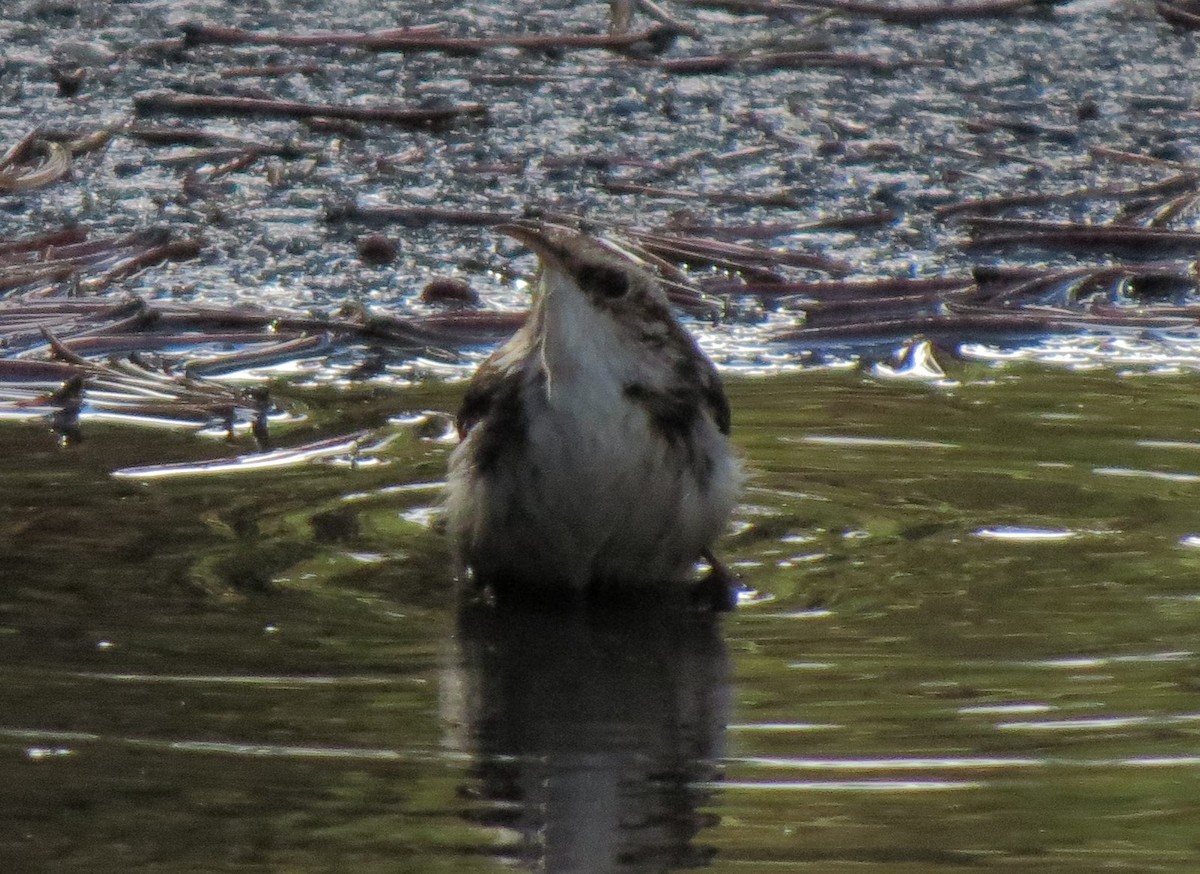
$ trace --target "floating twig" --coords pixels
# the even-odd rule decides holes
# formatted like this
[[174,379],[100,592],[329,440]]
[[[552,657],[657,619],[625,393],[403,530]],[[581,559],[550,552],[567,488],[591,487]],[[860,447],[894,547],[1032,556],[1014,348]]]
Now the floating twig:
[[973,286],[965,285],[955,289],[946,289],[888,296],[849,297],[837,300],[792,302],[784,308],[801,310],[806,314],[806,327],[824,327],[829,325],[859,322],[865,319],[883,319],[936,313],[949,302],[958,299],[968,299],[974,292]]
[[820,51],[792,51],[788,52],[757,52],[745,54],[713,55],[664,59],[657,62],[657,66],[666,72],[678,75],[692,75],[724,73],[736,71],[740,73],[755,72],[769,72],[773,70],[818,67],[863,69],[879,72],[889,72],[906,67],[942,63],[938,61],[902,60],[885,60],[869,54]]
[[1140,198],[1167,196],[1194,189],[1200,184],[1200,173],[1181,173],[1160,182],[1135,187],[1121,186],[1090,187],[1064,192],[1016,195],[968,200],[936,207],[933,211],[936,216],[943,218],[965,213],[986,215],[1010,208],[1072,203],[1093,200],[1132,200]]
[[[113,282],[163,260],[183,260],[196,256],[200,245],[197,241],[173,240],[165,229],[150,229],[125,236],[91,241],[81,239],[78,231],[59,232],[13,241],[6,250],[0,248],[0,291],[20,294],[23,306],[29,297],[53,293],[60,282],[71,281],[71,293],[96,292]],[[63,245],[54,245],[61,239]]]
[[1200,249],[1200,232],[1177,231],[1159,228],[1137,228],[1115,225],[1091,225],[1040,221],[975,217],[969,220],[973,229],[988,232],[968,243],[971,248],[1008,248],[1025,245],[1083,251],[1092,250],[1128,252],[1137,255],[1152,255],[1174,250],[1195,252]]
[[857,16],[874,18],[885,22],[916,25],[949,20],[964,20],[1007,16],[1033,7],[1038,0],[968,0],[964,2],[945,2],[916,5],[869,2],[865,0],[803,0],[805,5]]
[[1179,2],[1164,2],[1164,0],[1158,0],[1154,5],[1160,16],[1170,23],[1183,29],[1192,30],[1200,30],[1200,6],[1188,0],[1179,0]]
[[313,63],[295,63],[293,64],[280,64],[256,66],[246,66],[232,67],[221,70],[219,74],[222,78],[228,79],[237,78],[282,78],[294,75],[320,75],[325,71],[321,65]]
[[[0,193],[25,191],[44,187],[65,177],[71,172],[73,162],[70,148],[61,143],[46,140],[38,136],[24,138],[0,159]],[[34,163],[31,158],[41,155],[41,160]]]
[[716,203],[730,204],[747,206],[798,207],[802,205],[800,199],[789,191],[776,191],[757,193],[739,192],[707,192],[660,188],[641,184],[607,180],[601,183],[602,187],[614,194],[632,194],[680,199],[698,199]]
[[186,360],[183,364],[183,369],[190,377],[208,377],[296,360],[331,346],[328,335],[309,335],[267,344],[260,347],[214,358]]
[[0,268],[2,268],[6,257],[19,253],[36,252],[55,249],[65,246],[80,243],[87,239],[87,232],[84,228],[76,226],[9,241],[0,241]]
[[208,45],[268,45],[292,47],[361,46],[374,40],[418,38],[434,36],[445,31],[441,24],[419,26],[371,32],[323,32],[307,34],[272,34],[193,23],[185,23],[181,25],[184,44],[189,47]]
[[251,97],[186,94],[168,92],[157,92],[134,96],[135,110],[142,115],[167,113],[202,116],[252,116],[296,119],[318,117],[346,119],[365,122],[391,123],[414,127],[442,124],[465,117],[485,116],[488,110],[483,104],[467,103],[441,107],[415,108],[392,106],[371,107],[307,103]]
[[814,9],[824,9],[826,14],[840,14],[872,18],[892,23],[917,25],[947,20],[961,20],[1008,16],[1035,6],[1038,0],[974,0],[970,2],[945,2],[914,4],[870,2],[863,0],[801,0],[795,3],[778,0],[681,0],[684,4],[696,7],[718,8],[737,13],[754,14],[790,19],[802,14],[812,15]]
[[1149,227],[1162,227],[1195,209],[1200,200],[1200,192],[1194,190],[1164,199],[1160,198],[1132,204],[1117,219],[1118,224],[1134,224]]
[[453,224],[473,226],[486,226],[502,224],[513,219],[513,213],[469,210],[440,207],[412,206],[364,206],[354,203],[340,203],[326,206],[325,220],[332,223],[352,221],[375,225],[394,224],[413,226],[423,226],[431,224]]
[[1072,144],[1077,142],[1080,135],[1077,129],[1068,127],[1048,125],[1024,119],[996,117],[992,116],[964,121],[964,128],[973,133],[991,133],[997,131],[1005,131],[1019,136],[1033,138],[1047,138],[1061,143]]
[[1200,171],[1196,164],[1177,161],[1151,156],[1128,152],[1108,147],[1098,146],[1088,150],[1089,154],[1094,158],[1155,167],[1177,169],[1194,173]]
[[363,444],[373,432],[364,430],[341,436],[321,440],[293,447],[203,462],[191,462],[129,467],[114,471],[113,476],[124,478],[143,479],[174,478],[188,476],[257,472],[297,466],[340,456],[357,456],[363,449]]
[[972,279],[964,277],[929,277],[925,278],[890,278],[866,280],[808,281],[793,281],[778,283],[758,283],[727,279],[712,279],[703,281],[700,286],[709,293],[765,297],[769,299],[788,296],[820,301],[833,301],[874,297],[893,297],[899,295],[917,295],[958,290],[973,285]]
[[270,34],[192,23],[182,25],[186,46],[216,45],[351,46],[379,52],[442,52],[450,54],[469,55],[496,48],[514,48],[545,51],[596,49],[627,51],[636,46],[646,46],[655,51],[665,51],[680,31],[665,25],[657,25],[641,31],[616,34],[512,34],[488,37],[450,37],[442,35],[441,29],[409,29],[362,33]]
[[822,256],[788,250],[759,248],[721,241],[630,231],[629,236],[643,247],[662,256],[680,263],[701,263],[741,272],[753,277],[770,281],[784,281],[771,267],[790,266],[817,270],[837,274],[846,274],[854,271],[851,266]]

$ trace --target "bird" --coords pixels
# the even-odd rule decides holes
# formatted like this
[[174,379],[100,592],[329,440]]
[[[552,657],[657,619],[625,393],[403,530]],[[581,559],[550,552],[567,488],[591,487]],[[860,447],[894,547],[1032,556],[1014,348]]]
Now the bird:
[[[712,552],[712,544],[727,526],[743,481],[740,464],[730,442],[731,410],[717,369],[675,316],[660,282],[622,250],[584,232],[552,223],[522,222],[497,228],[533,251],[540,261],[529,316],[521,328],[478,367],[465,393],[455,422],[460,440],[449,459],[443,515],[459,575],[500,597],[590,601],[690,587],[694,600],[724,611],[736,604],[735,579]],[[701,557],[712,570],[700,583],[689,583]]]

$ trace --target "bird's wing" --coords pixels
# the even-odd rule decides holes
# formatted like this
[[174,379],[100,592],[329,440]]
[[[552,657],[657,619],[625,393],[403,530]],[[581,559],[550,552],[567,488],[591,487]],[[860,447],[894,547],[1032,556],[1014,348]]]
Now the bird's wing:
[[698,400],[709,413],[722,434],[729,435],[731,426],[731,410],[718,372],[714,364],[703,352],[695,338],[672,318],[669,322],[676,364],[674,377],[678,381],[682,381],[682,385],[676,384],[691,396],[693,405]]
[[455,422],[459,438],[463,438],[480,422],[499,406],[504,406],[519,389],[521,376],[520,367],[505,361],[500,354],[503,350],[499,350],[480,365],[473,377],[462,400]]
[[714,366],[710,360],[705,357],[699,368],[699,374],[701,381],[701,396],[708,409],[722,434],[729,435],[731,428],[731,409],[720,378]]

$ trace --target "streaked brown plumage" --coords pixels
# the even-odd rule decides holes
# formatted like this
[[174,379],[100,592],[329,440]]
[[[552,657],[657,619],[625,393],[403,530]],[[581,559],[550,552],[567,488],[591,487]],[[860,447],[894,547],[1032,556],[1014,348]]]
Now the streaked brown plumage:
[[658,281],[630,261],[582,233],[551,226],[513,225],[503,230],[536,251],[542,266],[527,324],[480,366],[466,393],[457,421],[461,442],[451,456],[446,505],[448,529],[461,565],[497,591],[595,593],[621,588],[643,588],[684,581],[726,525],[738,491],[740,471],[728,443],[730,412],[716,369],[674,317]]

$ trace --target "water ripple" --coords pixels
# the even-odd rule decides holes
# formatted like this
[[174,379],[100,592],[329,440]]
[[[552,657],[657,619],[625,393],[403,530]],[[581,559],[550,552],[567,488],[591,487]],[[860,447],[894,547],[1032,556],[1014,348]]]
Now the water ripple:
[[[406,762],[435,760],[456,761],[467,759],[467,755],[434,748],[393,749],[389,748],[366,748],[308,745],[289,745],[243,741],[168,740],[122,737],[108,737],[94,733],[14,728],[0,728],[0,738],[47,743],[66,744],[116,743],[125,746],[169,752],[198,753],[260,758],[317,759],[332,759]],[[72,751],[66,747],[55,747],[54,755],[69,755]],[[44,748],[31,747],[27,754]]]
[[972,532],[974,536],[984,539],[1023,542],[1046,542],[1067,540],[1078,536],[1081,532],[1069,529],[1061,529],[1039,528],[1024,526],[994,526],[978,529]]
[[761,723],[731,724],[727,726],[727,730],[731,732],[804,732],[830,730],[844,728],[839,724],[809,723],[791,722]]
[[1152,479],[1171,482],[1186,483],[1200,482],[1200,475],[1192,474],[1118,467],[1099,467],[1092,470],[1094,474],[1102,476],[1108,476]]
[[1031,703],[1014,703],[1010,704],[982,705],[959,707],[957,713],[968,715],[992,715],[1040,713],[1053,711],[1055,708],[1051,705]]
[[199,675],[79,672],[72,675],[80,678],[120,682],[143,683],[235,685],[240,686],[273,686],[286,687],[309,686],[378,686],[402,684],[420,684],[424,682],[424,678],[402,677],[302,675],[298,676],[276,675]]
[[972,770],[1041,767],[1049,763],[1044,759],[1024,757],[977,757],[921,758],[890,757],[876,758],[805,758],[746,757],[728,760],[737,763],[760,767],[794,770],[909,771],[944,770]]
[[903,793],[980,789],[986,784],[974,781],[934,780],[924,781],[859,780],[842,781],[762,781],[723,781],[701,784],[702,788],[714,790],[777,790],[799,792],[862,792]]
[[1015,663],[1022,667],[1062,669],[1077,669],[1102,667],[1114,664],[1178,662],[1196,658],[1197,652],[1185,650],[1172,650],[1108,656],[1073,656],[1023,661]]
[[1200,442],[1175,441],[1167,440],[1156,440],[1144,439],[1135,441],[1135,445],[1146,448],[1169,449],[1180,449],[1196,451],[1200,449]]
[[946,442],[915,439],[853,436],[849,435],[818,435],[810,434],[796,440],[792,438],[780,437],[781,442],[800,442],[810,444],[827,445],[858,448],[876,447],[881,448],[921,448],[956,449],[960,448],[959,444]]
[[1176,725],[1200,721],[1200,714],[1177,714],[1162,716],[1084,717],[1052,720],[1030,721],[1018,721],[997,723],[995,727],[1001,730],[1040,731],[1086,731]]
[[255,453],[203,462],[172,463],[124,468],[112,472],[113,477],[141,479],[156,479],[172,477],[198,476],[270,470],[307,464],[317,460],[331,462],[348,455],[358,463],[362,456],[382,447],[383,440],[374,446],[364,446],[364,441],[370,434],[369,430],[355,433],[298,447]]

